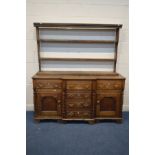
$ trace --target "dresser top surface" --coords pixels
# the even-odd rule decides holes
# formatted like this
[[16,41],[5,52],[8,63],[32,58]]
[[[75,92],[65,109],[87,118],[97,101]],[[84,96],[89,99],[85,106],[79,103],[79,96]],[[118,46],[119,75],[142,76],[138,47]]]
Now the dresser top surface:
[[36,79],[124,79],[126,78],[121,75],[117,73],[111,72],[98,72],[92,71],[94,72],[86,71],[52,71],[46,72],[48,71],[44,72],[46,71],[42,72],[38,72],[31,78]]

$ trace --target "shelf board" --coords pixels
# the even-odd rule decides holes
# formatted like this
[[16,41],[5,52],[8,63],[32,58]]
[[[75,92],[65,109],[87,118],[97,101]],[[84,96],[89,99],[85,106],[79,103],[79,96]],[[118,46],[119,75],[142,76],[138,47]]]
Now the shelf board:
[[115,61],[115,59],[113,58],[105,58],[107,59],[103,58],[99,58],[101,59],[95,58],[53,58],[55,57],[51,58],[47,57],[42,58],[44,57],[40,58],[40,60],[48,60],[46,61],[55,60],[59,60],[64,61],[62,60],[66,61],[64,60],[71,61],[77,61],[75,60],[80,61],[92,61],[90,60],[95,61]]
[[91,31],[89,30],[97,31],[101,31],[99,30],[106,31],[116,31],[116,28],[101,28],[103,27],[99,28],[95,28],[91,27],[93,28],[78,27],[41,27],[38,29],[43,30],[78,30]]
[[56,43],[54,42],[59,43],[96,43],[94,44],[98,43],[96,44],[101,43],[106,43],[111,44],[116,43],[116,41],[106,40],[64,40],[60,39],[62,40],[58,39],[39,39],[40,42],[52,43],[52,42]]
[[99,24],[93,23],[95,24],[89,23],[34,23],[34,26],[37,27],[70,27],[75,28],[73,27],[78,27],[93,28],[91,27],[96,28],[104,28],[102,27],[111,28],[122,28],[122,24]]

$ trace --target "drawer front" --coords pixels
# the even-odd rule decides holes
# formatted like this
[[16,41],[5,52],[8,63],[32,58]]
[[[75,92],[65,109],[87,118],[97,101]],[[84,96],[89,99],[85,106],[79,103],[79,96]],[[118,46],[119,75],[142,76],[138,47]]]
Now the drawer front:
[[80,118],[85,119],[83,118],[87,119],[85,118],[91,118],[91,112],[89,111],[68,111],[66,114],[67,118]]
[[83,110],[86,109],[84,110],[89,109],[91,108],[91,100],[89,99],[75,99],[77,100],[72,99],[68,99],[67,98],[66,103],[67,110],[81,110],[79,109]]
[[124,82],[121,80],[98,80],[97,83],[97,88],[98,90],[109,89],[123,89],[124,87]]
[[33,83],[35,83],[35,88],[44,88],[57,89],[61,89],[62,87],[62,81],[60,80],[37,80]]
[[67,90],[91,90],[92,83],[90,82],[92,81],[84,81],[78,80],[80,81],[76,80],[73,80],[75,81],[67,81],[67,87],[66,85]]
[[74,99],[75,97],[75,99],[79,98],[86,99],[91,99],[91,93],[83,93],[78,92],[74,93],[67,93],[66,96],[67,99]]
[[35,89],[35,92],[40,93],[54,93],[59,94],[57,93],[62,93],[63,90],[61,89],[57,89],[43,88],[39,88]]

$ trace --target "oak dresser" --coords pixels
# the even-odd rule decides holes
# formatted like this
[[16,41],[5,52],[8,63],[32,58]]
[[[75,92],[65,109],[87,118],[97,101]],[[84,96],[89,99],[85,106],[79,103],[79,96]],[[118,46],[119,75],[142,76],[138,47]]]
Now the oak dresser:
[[[38,121],[46,119],[57,120],[61,121],[78,120],[84,120],[93,123],[98,120],[114,120],[119,123],[122,121],[122,116],[123,94],[125,83],[125,78],[116,72],[117,52],[118,41],[119,35],[119,30],[123,25],[107,24],[75,24],[41,23],[33,23],[36,28],[38,50],[38,54],[39,70],[33,77],[34,105],[35,114],[34,115],[34,119]],[[97,63],[97,67],[100,65],[99,69],[103,67],[101,62],[112,63],[112,70],[97,70],[97,71],[89,69],[88,71],[81,68],[81,70],[71,70],[67,71],[61,70],[59,66],[57,69],[50,70],[50,67],[55,65],[53,61],[59,65],[62,61],[68,63],[72,66],[75,64],[71,62],[77,61],[77,65],[76,63],[75,66],[84,64],[85,68],[85,62],[89,62],[90,65],[95,66]],[[57,52],[46,51],[47,49],[52,48],[57,51],[55,46],[57,45],[57,48],[64,46],[63,50],[67,48],[66,53],[69,50],[70,44],[73,44],[72,50],[74,51],[74,47],[81,48],[86,44],[88,45],[81,50],[91,47],[90,51],[96,46],[96,56],[95,58],[92,51],[92,56],[87,53],[88,57],[77,57],[77,51],[75,51],[75,57],[69,57],[69,55],[62,56],[60,53],[58,55],[54,54]],[[113,57],[107,57],[108,53],[105,57],[97,56],[97,51],[101,47],[102,43],[105,49],[109,52],[111,52],[110,49],[113,48]],[[91,37],[88,39],[84,38],[85,35]],[[64,32],[65,34],[62,38],[58,38],[63,34]],[[102,30],[104,36],[102,39]],[[95,65],[93,61],[97,61]],[[99,40],[96,36],[99,35]],[[54,34],[53,39],[51,36]],[[43,51],[46,47],[46,49],[43,53]],[[76,36],[79,34],[78,38]],[[72,32],[72,35],[69,33]],[[107,37],[107,40],[104,38]],[[97,33],[96,35],[93,33]],[[64,36],[68,36],[65,38]],[[81,39],[80,37],[84,37]],[[97,38],[93,38],[94,36]],[[68,46],[65,44],[69,44]],[[83,54],[81,51],[81,55]]]

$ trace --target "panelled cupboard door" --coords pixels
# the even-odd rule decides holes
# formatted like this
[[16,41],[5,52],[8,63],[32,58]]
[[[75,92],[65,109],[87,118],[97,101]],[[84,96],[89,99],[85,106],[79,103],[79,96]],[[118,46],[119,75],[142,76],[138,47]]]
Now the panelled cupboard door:
[[54,93],[48,92],[46,93],[38,93],[34,94],[36,95],[36,100],[35,105],[36,115],[47,116],[61,116],[62,99],[61,93],[58,94]]
[[122,113],[121,115],[122,103],[122,94],[120,93],[113,93],[107,92],[109,93],[101,93],[97,94],[96,112],[96,117],[121,117]]

